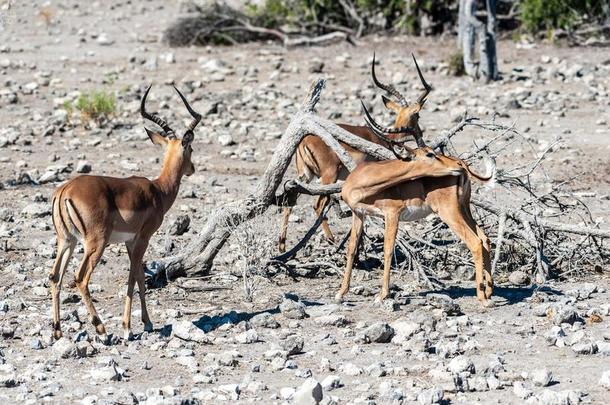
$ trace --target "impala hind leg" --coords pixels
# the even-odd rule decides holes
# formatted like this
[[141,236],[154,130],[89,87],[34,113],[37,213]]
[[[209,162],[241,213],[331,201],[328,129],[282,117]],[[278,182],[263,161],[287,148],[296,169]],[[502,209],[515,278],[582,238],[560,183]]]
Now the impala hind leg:
[[128,341],[131,337],[131,313],[134,288],[136,281],[138,284],[139,294],[141,306],[142,319],[145,331],[152,331],[152,324],[150,321],[145,301],[145,277],[142,262],[143,257],[148,245],[148,240],[144,241],[140,240],[126,244],[130,260],[130,267],[128,283],[128,287],[124,311],[123,320],[124,338]]
[[100,259],[106,246],[106,241],[97,239],[98,240],[85,240],[84,247],[85,252],[76,275],[76,284],[79,289],[80,293],[90,315],[90,320],[95,328],[97,333],[104,336],[106,333],[105,327],[100,318],[93,304],[90,292],[88,286],[92,273]]
[[352,225],[349,243],[348,243],[346,267],[342,284],[340,289],[335,296],[336,301],[341,301],[349,290],[352,270],[356,254],[362,231],[364,217],[353,211],[352,220]]
[[485,295],[487,299],[491,298],[493,291],[493,280],[491,272],[491,245],[490,240],[484,232],[478,225],[475,221],[473,217],[469,206],[467,204],[464,208],[464,215],[466,219],[470,225],[470,227],[475,229],[476,233],[483,243],[484,251],[484,262],[483,275],[485,287]]
[[[316,200],[314,204],[314,209],[318,217],[321,215],[326,205],[330,203],[330,198],[327,196],[319,196]],[[329,227],[327,217],[326,219],[326,215],[322,220],[321,225],[326,238],[329,242],[334,243],[335,239],[333,234]]]
[[281,225],[279,241],[279,245],[278,248],[279,252],[284,253],[286,249],[286,240],[288,224],[290,215],[291,215],[292,207],[285,207],[283,211],[282,221]]
[[476,292],[478,299],[484,307],[488,305],[485,282],[485,269],[490,269],[491,267],[489,255],[483,242],[477,233],[475,228],[467,220],[459,206],[441,208],[438,213],[441,218],[457,235],[461,240],[465,242],[472,254],[475,266]]
[[395,243],[399,222],[399,212],[388,212],[385,216],[385,225],[384,248],[384,269],[382,281],[382,288],[380,294],[376,299],[376,302],[380,302],[389,296],[389,295],[391,264]]
[[53,334],[56,339],[60,339],[62,335],[60,323],[60,297],[61,287],[64,275],[75,248],[76,241],[71,239],[67,240],[58,237],[57,252],[55,262],[49,276],[51,287],[53,314]]

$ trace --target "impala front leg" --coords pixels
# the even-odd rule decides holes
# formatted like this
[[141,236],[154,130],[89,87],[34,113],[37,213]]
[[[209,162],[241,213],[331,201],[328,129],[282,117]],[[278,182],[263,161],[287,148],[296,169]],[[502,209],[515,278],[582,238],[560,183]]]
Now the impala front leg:
[[138,282],[139,293],[141,305],[142,320],[145,325],[144,328],[145,331],[152,331],[152,324],[149,318],[145,302],[145,292],[144,273],[142,265],[142,259],[148,245],[148,240],[137,239],[134,241],[126,243],[127,248],[130,259],[130,269],[127,294],[125,304],[123,319],[124,339],[128,340],[132,338],[131,327],[131,315],[133,295],[135,283]]
[[384,248],[384,270],[382,284],[382,288],[380,294],[375,301],[380,302],[389,296],[389,295],[391,264],[398,227],[399,221],[399,213],[393,211],[391,212],[387,212],[385,216],[385,225]]
[[349,243],[347,253],[347,261],[343,281],[340,289],[335,296],[335,300],[340,302],[347,293],[349,291],[351,275],[354,261],[363,226],[364,217],[353,211],[352,220],[352,225]]

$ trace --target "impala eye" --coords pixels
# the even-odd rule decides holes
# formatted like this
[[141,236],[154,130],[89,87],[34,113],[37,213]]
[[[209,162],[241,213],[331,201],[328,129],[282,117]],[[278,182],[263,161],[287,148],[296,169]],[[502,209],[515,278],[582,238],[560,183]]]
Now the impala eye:
[[431,158],[435,157],[435,154],[431,152],[428,152],[426,155],[426,157]]

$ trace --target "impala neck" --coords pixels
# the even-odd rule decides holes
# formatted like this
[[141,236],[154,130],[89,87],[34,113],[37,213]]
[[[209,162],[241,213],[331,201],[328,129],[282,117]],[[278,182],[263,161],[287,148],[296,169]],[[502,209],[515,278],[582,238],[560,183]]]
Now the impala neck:
[[159,176],[154,182],[160,191],[163,197],[163,211],[166,212],[170,209],[174,202],[178,193],[182,177],[181,162],[174,158],[171,153],[167,153],[164,159],[163,167]]

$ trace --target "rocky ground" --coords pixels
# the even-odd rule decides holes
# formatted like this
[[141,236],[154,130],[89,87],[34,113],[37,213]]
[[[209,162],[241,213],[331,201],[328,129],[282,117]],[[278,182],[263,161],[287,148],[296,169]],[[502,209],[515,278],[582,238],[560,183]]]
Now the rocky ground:
[[[544,167],[549,185],[569,181],[565,187],[589,205],[594,219],[607,227],[609,192],[610,54],[604,49],[555,47],[500,41],[502,81],[485,86],[449,76],[445,59],[454,47],[454,38],[367,37],[358,48],[347,44],[287,50],[274,44],[255,44],[225,48],[168,49],[159,40],[162,31],[179,12],[179,6],[158,0],[141,2],[113,1],[85,3],[67,0],[51,2],[17,2],[0,28],[0,202],[0,398],[1,402],[170,403],[190,402],[335,403],[521,403],[546,404],[609,403],[610,397],[610,313],[607,268],[597,275],[575,263],[574,278],[535,287],[513,285],[522,281],[500,275],[493,308],[483,310],[476,301],[472,282],[456,275],[446,289],[433,291],[418,287],[410,275],[393,274],[395,298],[380,307],[372,303],[379,286],[379,274],[359,268],[347,303],[339,305],[331,301],[340,281],[338,272],[322,269],[312,278],[293,278],[283,274],[255,279],[253,302],[244,301],[239,262],[244,246],[234,239],[222,251],[210,276],[149,291],[146,297],[156,330],[145,334],[136,320],[134,341],[121,340],[120,318],[127,277],[127,256],[124,246],[110,246],[92,278],[91,290],[99,312],[113,336],[109,345],[96,339],[76,289],[65,285],[62,294],[63,339],[52,341],[47,277],[56,251],[48,199],[56,185],[78,173],[155,176],[162,153],[148,141],[137,110],[142,92],[150,82],[155,84],[148,100],[177,128],[189,118],[169,85],[174,82],[205,116],[194,143],[196,174],[184,180],[179,197],[147,251],[149,260],[179,251],[200,230],[213,207],[240,197],[255,185],[277,141],[313,78],[328,77],[318,113],[345,122],[362,123],[358,98],[368,101],[382,114],[369,74],[371,54],[376,51],[381,63],[379,72],[414,98],[419,89],[409,53],[413,50],[434,90],[420,118],[428,137],[447,127],[467,109],[477,116],[512,122],[536,145],[537,151],[514,150],[497,164],[511,164],[545,149],[558,135],[564,140]],[[107,124],[83,123],[77,113],[69,114],[63,106],[87,90],[110,90],[117,94],[118,114]],[[303,197],[292,218],[289,243],[295,243],[314,220],[309,200]],[[280,217],[274,210],[258,220],[256,238],[266,250],[275,241]],[[458,149],[473,142],[477,135],[466,130],[455,144]],[[338,234],[348,229],[349,221],[330,217]]]

